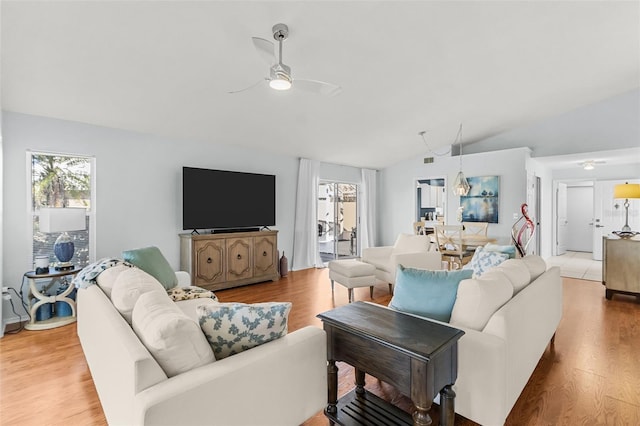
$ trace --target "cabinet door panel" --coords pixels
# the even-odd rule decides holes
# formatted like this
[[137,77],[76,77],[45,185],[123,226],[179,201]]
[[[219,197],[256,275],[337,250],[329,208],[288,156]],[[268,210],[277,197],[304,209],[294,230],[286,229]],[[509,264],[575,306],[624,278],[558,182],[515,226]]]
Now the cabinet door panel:
[[252,252],[253,238],[248,238],[230,238],[226,240],[226,244],[228,264],[227,280],[230,281],[253,277],[252,259]]
[[266,236],[255,237],[255,250],[254,257],[255,261],[254,272],[254,276],[268,275],[277,273],[277,248],[276,237],[271,235]]
[[194,244],[194,263],[195,268],[194,281],[195,285],[211,284],[225,281],[225,270],[224,266],[225,252],[224,240],[210,240],[208,241],[196,241]]

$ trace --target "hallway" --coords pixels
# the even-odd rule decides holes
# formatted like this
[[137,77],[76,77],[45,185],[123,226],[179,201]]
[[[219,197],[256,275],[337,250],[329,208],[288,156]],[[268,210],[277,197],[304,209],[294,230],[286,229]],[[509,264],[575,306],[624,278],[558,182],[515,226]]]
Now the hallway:
[[561,270],[561,277],[575,278],[593,281],[602,281],[602,262],[600,261],[592,260],[592,252],[585,252],[567,251],[566,254],[559,256],[553,256],[547,260],[547,266],[559,266]]

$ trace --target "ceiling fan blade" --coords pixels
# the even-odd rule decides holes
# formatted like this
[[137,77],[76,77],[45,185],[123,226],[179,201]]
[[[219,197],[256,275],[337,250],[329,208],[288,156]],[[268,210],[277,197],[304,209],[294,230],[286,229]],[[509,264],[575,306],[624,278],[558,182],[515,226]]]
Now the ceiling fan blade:
[[252,41],[256,50],[263,59],[270,65],[276,64],[277,60],[275,54],[275,48],[274,43],[265,39],[257,37],[252,37]]
[[331,97],[341,93],[342,90],[340,86],[334,84],[316,80],[300,79],[294,79],[292,84],[293,88],[315,93]]
[[239,90],[226,92],[229,94],[234,94],[239,93],[250,90],[256,87],[261,84],[262,84],[269,80],[266,78],[261,80],[250,86]]

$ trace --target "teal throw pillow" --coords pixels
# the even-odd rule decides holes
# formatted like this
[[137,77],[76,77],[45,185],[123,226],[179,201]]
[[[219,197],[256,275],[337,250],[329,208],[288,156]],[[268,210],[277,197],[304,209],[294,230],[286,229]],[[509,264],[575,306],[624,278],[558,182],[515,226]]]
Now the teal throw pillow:
[[398,311],[410,313],[448,323],[456,298],[457,290],[460,280],[472,278],[473,270],[462,270],[450,271],[438,270],[434,271],[409,268],[399,265],[397,270],[394,291],[389,307]]
[[175,273],[166,259],[158,248],[154,246],[126,251],[122,252],[123,259],[141,269],[151,275],[159,281],[165,289],[169,290],[177,286],[178,282]]
[[485,251],[491,251],[496,252],[503,253],[508,255],[509,259],[514,259],[516,256],[516,249],[514,245],[500,245],[489,243],[484,246]]
[[212,349],[217,361],[287,335],[288,328],[288,316],[292,306],[291,302],[268,302],[254,304],[232,303],[222,303],[202,305],[196,308],[200,326]]

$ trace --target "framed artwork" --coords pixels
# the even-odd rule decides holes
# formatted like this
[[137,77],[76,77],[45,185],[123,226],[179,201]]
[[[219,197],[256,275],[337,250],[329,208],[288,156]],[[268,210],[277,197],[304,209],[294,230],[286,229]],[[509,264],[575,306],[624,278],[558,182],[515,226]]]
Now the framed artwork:
[[462,216],[462,220],[466,222],[479,222],[498,223],[499,203],[499,176],[485,176],[481,177],[469,177],[467,180],[470,186],[470,190],[468,194],[460,197],[460,206],[463,207]]

